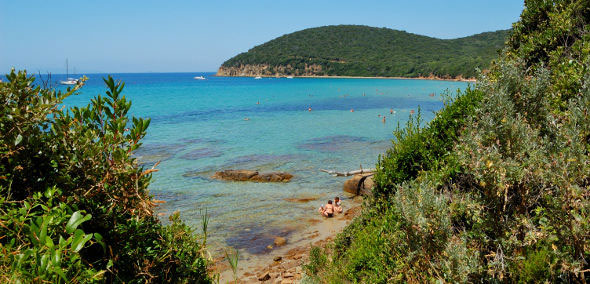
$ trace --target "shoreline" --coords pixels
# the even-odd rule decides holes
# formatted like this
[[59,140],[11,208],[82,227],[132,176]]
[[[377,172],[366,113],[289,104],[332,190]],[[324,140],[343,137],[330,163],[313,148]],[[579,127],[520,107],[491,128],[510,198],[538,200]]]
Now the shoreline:
[[[333,240],[355,217],[359,215],[362,205],[362,197],[356,197],[350,200],[350,208],[333,218],[324,218],[319,215],[307,220],[309,225],[306,229],[300,230],[288,238],[286,245],[277,247],[267,253],[255,255],[241,255],[238,265],[238,279],[239,283],[277,283],[283,280],[290,281],[297,281],[301,279],[303,275],[302,265],[307,263],[311,246],[318,246],[323,247],[329,242]],[[225,257],[218,257],[213,265],[212,271],[219,274],[219,283],[229,283],[233,281],[233,273]],[[263,281],[259,280],[260,277],[268,274],[268,279]]]
[[[416,77],[397,77],[375,76],[343,76],[339,75],[335,76],[327,75],[303,75],[299,76],[291,75],[282,75],[278,76],[274,75],[256,75],[265,78],[287,78],[287,76],[291,76],[294,78],[306,78],[329,79],[382,79],[405,80],[425,80],[442,81],[463,82],[467,82],[474,83],[478,81],[474,78],[447,78],[435,76],[422,77],[424,76]],[[231,76],[214,74],[215,77],[225,77],[252,78],[257,77],[252,75],[236,76]]]

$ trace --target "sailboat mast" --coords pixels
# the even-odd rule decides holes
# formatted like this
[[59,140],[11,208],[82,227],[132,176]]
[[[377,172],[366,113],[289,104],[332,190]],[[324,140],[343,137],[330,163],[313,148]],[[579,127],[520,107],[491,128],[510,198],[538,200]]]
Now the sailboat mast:
[[67,57],[66,60],[66,78],[69,78],[68,62],[68,61]]

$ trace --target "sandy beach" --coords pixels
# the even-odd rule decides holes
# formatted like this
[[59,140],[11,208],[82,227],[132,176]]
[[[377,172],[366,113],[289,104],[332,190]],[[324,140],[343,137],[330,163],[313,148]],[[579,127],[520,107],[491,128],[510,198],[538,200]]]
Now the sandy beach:
[[[325,218],[320,216],[314,217],[307,220],[308,226],[304,229],[293,233],[287,240],[286,245],[274,247],[269,253],[254,255],[249,255],[243,259],[241,255],[238,265],[238,283],[295,283],[303,277],[303,270],[302,265],[307,262],[310,250],[312,246],[318,246],[323,247],[328,243],[350,223],[354,217],[361,212],[362,197],[350,198],[348,203],[349,209],[345,209],[343,213],[337,215],[333,218]],[[211,271],[220,275],[220,283],[233,283],[234,279],[233,273],[227,260],[223,257],[217,257]],[[258,280],[268,278],[262,281]]]

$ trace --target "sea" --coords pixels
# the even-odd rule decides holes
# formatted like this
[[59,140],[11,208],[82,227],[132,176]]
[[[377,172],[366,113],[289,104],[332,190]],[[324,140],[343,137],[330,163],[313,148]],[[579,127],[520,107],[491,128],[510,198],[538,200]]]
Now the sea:
[[[445,95],[452,96],[469,85],[464,82],[403,79],[287,78],[269,78],[217,77],[212,73],[161,73],[113,74],[114,79],[125,82],[124,96],[133,102],[130,113],[136,117],[151,118],[151,124],[142,146],[135,154],[140,164],[148,169],[160,161],[149,189],[156,199],[164,201],[156,210],[164,223],[173,212],[180,211],[181,218],[201,234],[203,216],[208,216],[208,240],[213,249],[235,248],[248,254],[265,254],[276,236],[287,237],[307,225],[306,220],[319,217],[317,208],[336,196],[342,197],[344,208],[352,197],[343,193],[342,186],[346,178],[332,176],[319,170],[351,171],[361,168],[374,168],[380,156],[392,147],[393,131],[407,122],[412,112],[419,113],[426,124],[442,106]],[[228,169],[239,169],[288,172],[295,177],[288,183],[229,182],[212,179],[214,172]],[[104,74],[85,74],[89,79],[79,94],[66,99],[65,106],[84,106],[98,94],[105,94]],[[50,80],[57,81],[65,79],[65,75],[53,75]],[[207,80],[195,80],[194,76],[204,76]]]

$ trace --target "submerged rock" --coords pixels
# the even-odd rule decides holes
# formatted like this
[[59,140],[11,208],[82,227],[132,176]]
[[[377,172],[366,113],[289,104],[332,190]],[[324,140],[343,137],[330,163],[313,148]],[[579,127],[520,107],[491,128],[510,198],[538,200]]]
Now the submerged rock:
[[373,178],[373,174],[358,174],[349,179],[344,182],[343,189],[346,192],[357,195],[363,195],[368,194],[374,185]]
[[265,182],[289,182],[293,176],[291,174],[283,172],[277,172],[259,173],[258,171],[246,170],[223,170],[225,171],[216,172],[212,177],[212,178],[229,181],[242,181]]
[[282,246],[286,244],[286,242],[287,242],[285,238],[281,237],[276,237],[274,241],[275,246]]
[[190,151],[181,156],[182,159],[193,160],[195,160],[205,158],[218,157],[222,155],[223,154],[222,152],[215,149],[209,148],[201,148]]

